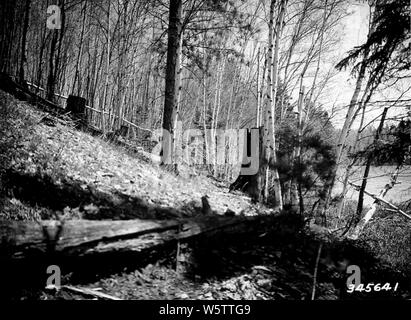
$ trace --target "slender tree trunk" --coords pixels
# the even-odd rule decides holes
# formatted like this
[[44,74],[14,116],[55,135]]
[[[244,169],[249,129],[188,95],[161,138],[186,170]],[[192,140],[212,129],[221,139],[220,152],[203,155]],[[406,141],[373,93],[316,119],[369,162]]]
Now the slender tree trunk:
[[182,80],[183,64],[182,49],[183,35],[182,33],[179,40],[180,42],[178,48],[177,59],[178,57],[179,61],[177,61],[178,69],[176,82],[177,92],[177,97],[175,109],[176,115],[174,120],[173,131],[172,143],[174,160],[175,160],[174,165],[174,169],[177,174],[178,172],[178,164],[181,160],[182,151],[181,146],[182,148],[182,120],[180,116],[181,105],[182,87]]
[[259,129],[262,125],[263,115],[263,106],[265,102],[264,100],[265,96],[266,73],[267,67],[267,53],[265,47],[263,56],[264,58],[264,63],[262,75],[261,86],[259,94],[259,112],[258,125]]
[[[143,103],[142,107],[143,113],[145,113],[147,118],[146,121],[149,117],[149,113],[153,114],[155,110],[151,110],[151,113],[148,104],[150,93],[150,82],[152,70],[152,63],[153,57],[152,59],[153,54],[151,48],[148,50],[150,50],[148,60],[148,67],[145,84],[145,90]],[[152,22],[152,40],[154,40],[155,34],[155,28],[154,22],[155,24],[155,20],[153,17]],[[147,122],[151,123],[150,121]]]
[[57,30],[52,30],[51,32],[53,33],[50,47],[49,66],[47,82],[47,93],[46,95],[48,100],[53,101],[54,99],[55,83],[54,73],[55,74],[54,68],[55,70],[54,58],[56,47],[57,42],[58,32]]
[[[66,17],[65,4],[65,0],[61,0],[60,4],[61,10],[61,28],[59,34],[58,44],[58,48],[56,57],[54,73],[54,84],[55,86],[59,84],[62,79],[60,75],[65,72],[67,64],[66,59],[62,58],[63,40],[65,32],[65,21]],[[62,59],[64,62],[64,64],[59,63]],[[67,48],[66,47],[65,52],[66,53],[67,52]],[[60,92],[63,90],[59,90]]]
[[11,61],[12,57],[11,55],[13,44],[15,41],[15,30],[16,22],[15,24],[16,16],[16,9],[17,9],[15,0],[2,0],[2,4],[0,7],[2,9],[1,16],[2,20],[2,24],[0,34],[1,35],[0,40],[0,71],[9,74],[12,72],[11,67]]
[[260,106],[260,83],[259,79],[260,75],[260,47],[258,48],[257,59],[257,70],[256,89],[257,100],[256,113],[256,127],[259,128],[260,126],[259,119],[260,121],[260,111],[261,113]]
[[328,0],[325,0],[323,19],[322,27],[320,31],[320,39],[318,51],[318,57],[316,69],[310,93],[306,106],[307,110],[306,110],[303,123],[306,124],[309,116],[309,112],[311,107],[311,103],[313,98],[314,91],[316,84],[319,71],[320,67],[321,57],[323,44],[325,28],[326,23],[327,19],[327,8]]
[[220,61],[216,59],[216,69],[217,67],[215,83],[214,98],[214,102],[212,110],[211,118],[211,122],[209,134],[210,140],[210,145],[209,143],[210,148],[209,152],[210,158],[210,170],[211,170],[214,176],[216,168],[215,166],[216,164],[216,141],[214,127],[216,110],[217,108],[218,99],[219,83],[219,76],[221,64],[221,61]]
[[42,39],[39,52],[38,64],[37,68],[36,83],[38,86],[42,86],[43,80],[42,82],[43,74],[43,67],[42,69],[43,63],[43,57],[44,51],[46,44],[46,31],[45,33],[42,29],[42,34],[41,39]]
[[304,214],[304,204],[302,190],[302,159],[301,155],[302,141],[303,131],[302,112],[303,108],[304,90],[304,86],[301,86],[300,89],[298,105],[298,143],[296,153],[296,157],[298,168],[297,186],[297,190],[299,202],[299,208],[300,214]]
[[274,151],[271,139],[272,139],[272,135],[270,131],[272,131],[271,118],[272,117],[271,110],[271,105],[274,103],[272,95],[273,91],[273,81],[272,83],[273,71],[272,63],[273,59],[273,39],[274,19],[274,15],[276,0],[271,0],[270,6],[269,23],[269,34],[267,58],[267,64],[269,70],[267,76],[267,96],[265,108],[264,129],[264,141],[265,157],[264,161],[266,165],[265,166],[265,173],[264,200],[267,201],[269,193],[269,187],[268,183],[269,179],[269,169],[268,164],[270,160],[270,152]]
[[[356,83],[355,89],[352,96],[347,112],[343,127],[340,133],[337,144],[336,161],[337,165],[330,185],[328,189],[327,195],[325,199],[322,216],[325,217],[325,213],[328,208],[329,203],[331,199],[332,190],[335,183],[338,168],[340,164],[344,149],[346,139],[348,135],[352,125],[356,110],[358,109],[358,99],[362,86],[365,76],[367,65],[367,61],[369,50],[365,50],[362,60]],[[370,36],[373,28],[374,20],[374,15],[371,15],[370,18],[368,37]]]
[[[264,133],[265,133],[265,154],[267,163],[270,163],[273,168],[273,185],[275,200],[275,206],[281,210],[283,206],[281,187],[278,170],[275,166],[277,161],[276,152],[276,139],[275,135],[276,107],[276,99],[278,76],[278,67],[279,47],[281,34],[287,1],[288,0],[282,0],[280,5],[279,14],[275,28],[275,38],[274,53],[273,50],[274,16],[275,0],[272,0],[270,8],[269,36],[268,65],[270,67],[268,79],[268,92],[267,96],[269,103],[266,109],[266,117]],[[264,196],[266,200],[268,197],[268,182],[269,170],[267,167],[266,174]]]
[[[103,134],[105,134],[106,130],[106,126],[105,115],[104,113],[106,109],[109,82],[110,60],[111,51],[110,42],[110,2],[108,2],[108,6],[107,21],[108,25],[107,30],[107,47],[106,58],[107,56],[106,65],[106,70],[105,81],[103,97],[103,104],[101,110],[101,123]],[[110,123],[110,119],[109,117],[109,121]]]
[[[65,0],[60,0],[59,4],[61,8],[61,30],[52,30],[53,33],[50,50],[49,65],[49,72],[47,82],[47,99],[51,101],[55,101],[55,91],[59,66],[60,56],[61,58],[61,53],[63,38],[65,30],[65,10],[64,6],[65,4]],[[56,47],[58,43],[58,48]],[[57,53],[55,52],[57,48]]]
[[[229,99],[227,115],[226,120],[226,129],[230,128],[231,113],[235,104],[238,92],[241,70],[242,65],[241,64],[237,67],[236,65],[234,72],[233,79],[233,86],[230,95],[230,99]],[[233,120],[232,122],[231,120],[231,126],[232,124]],[[242,55],[244,52],[243,50]]]
[[214,134],[218,127],[218,121],[219,115],[221,108],[221,99],[222,85],[222,81],[224,73],[225,65],[225,58],[223,58],[223,60],[220,66],[218,81],[218,85],[217,94],[218,92],[217,99],[217,103],[215,116],[214,123]]
[[26,45],[27,33],[29,24],[30,10],[30,6],[31,0],[26,0],[25,5],[25,13],[24,24],[22,33],[21,56],[19,74],[19,80],[20,84],[25,85],[24,64],[25,63],[27,59],[26,54]]
[[[202,83],[202,87],[203,103],[203,122],[204,138],[205,158],[203,155],[203,160],[204,158],[208,159],[209,147],[207,136],[207,96],[206,77],[206,73],[207,72],[203,71]],[[205,54],[204,52],[204,56],[205,58]]]
[[212,134],[214,161],[214,176],[217,177],[217,140],[217,135],[216,135],[218,124],[218,119],[220,111],[221,105],[221,92],[222,80],[224,72],[225,64],[225,57],[222,59],[224,60],[219,63],[219,66],[217,74],[217,79],[216,98],[215,109],[213,114],[212,129]]
[[293,34],[291,41],[290,48],[288,49],[287,60],[284,70],[284,76],[283,80],[285,88],[282,92],[281,97],[281,102],[280,104],[281,108],[280,117],[280,121],[281,121],[285,118],[286,110],[285,110],[283,102],[285,97],[286,89],[288,81],[288,72],[290,65],[291,59],[298,41],[299,40],[297,40],[300,35],[301,29],[304,21],[307,14],[307,7],[309,6],[310,2],[311,1],[305,0],[301,15],[296,25],[295,31]]
[[[363,208],[364,192],[366,188],[367,182],[368,177],[371,165],[373,159],[373,155],[370,153],[367,158],[361,186],[359,193],[358,202],[356,213],[356,221],[359,221],[361,217]],[[374,140],[374,144],[375,144],[379,141],[380,137],[384,124],[389,107],[385,107],[383,111],[379,125],[376,132]]]
[[[377,209],[379,204],[379,200],[374,200],[374,201],[371,207],[360,221],[356,226],[353,233],[350,236],[351,239],[357,239],[367,223],[371,220]],[[384,198],[388,191],[394,187],[396,183],[400,168],[402,167],[402,164],[399,164],[396,169],[394,173],[391,176],[390,183],[385,185],[383,189],[379,192],[378,198]],[[366,190],[361,187],[360,191],[364,192]],[[366,179],[362,181],[366,181]]]
[[[302,115],[304,100],[304,93],[305,89],[303,85],[304,81],[305,74],[309,66],[310,62],[310,55],[315,45],[316,42],[313,38],[309,51],[307,55],[307,60],[300,75],[299,80],[300,85],[299,86],[298,114],[297,122],[298,138],[297,145],[293,151],[293,161],[296,161],[298,168],[298,176],[291,179],[290,184],[290,192],[291,196],[294,192],[294,195],[291,202],[293,203],[298,200],[300,214],[304,213],[303,212],[304,204],[303,206],[302,187],[301,182],[302,178],[301,165],[301,150],[302,138],[303,124],[304,126]],[[308,110],[305,111],[308,112]]]
[[[87,1],[84,1],[84,4],[82,9],[83,13],[82,27],[81,31],[79,49],[77,57],[75,74],[74,77],[72,91],[74,94],[77,80],[79,76],[79,71],[81,62],[83,47],[84,32],[86,23],[86,17]],[[77,95],[80,95],[80,79],[78,85]]]
[[[345,174],[343,183],[342,198],[341,202],[339,206],[337,215],[338,219],[337,220],[337,224],[340,220],[345,206],[345,199],[347,192],[348,188],[348,181],[351,174],[352,169],[355,164],[357,160],[358,159],[353,159],[349,165],[347,167]],[[360,125],[357,131],[357,132],[353,145],[349,147],[348,154],[351,150],[355,152],[358,142],[360,135],[361,130],[363,126],[365,116],[366,104],[362,102],[362,113]],[[335,227],[338,228],[338,225]]]

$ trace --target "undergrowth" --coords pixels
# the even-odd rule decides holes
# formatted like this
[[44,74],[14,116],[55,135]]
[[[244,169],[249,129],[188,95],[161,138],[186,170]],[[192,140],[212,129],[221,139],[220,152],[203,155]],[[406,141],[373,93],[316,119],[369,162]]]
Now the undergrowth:
[[[406,219],[398,213],[386,210],[382,204],[377,210],[373,217],[367,224],[362,232],[358,241],[363,247],[369,250],[384,263],[403,273],[409,273],[411,270],[411,222]],[[354,227],[351,223],[355,217],[358,202],[354,200],[346,200],[343,213],[340,218],[338,215],[339,202],[334,203],[329,209],[327,215],[330,228],[343,230],[348,226]],[[411,201],[396,205],[405,211],[409,211],[411,206]],[[363,211],[364,214],[370,209],[367,207]]]
[[[411,273],[411,222],[404,217],[396,213],[388,211],[383,208],[379,208],[373,218],[365,228],[359,239],[366,243],[367,243],[376,256],[389,265],[405,273]],[[398,206],[406,211],[407,203],[404,203]]]

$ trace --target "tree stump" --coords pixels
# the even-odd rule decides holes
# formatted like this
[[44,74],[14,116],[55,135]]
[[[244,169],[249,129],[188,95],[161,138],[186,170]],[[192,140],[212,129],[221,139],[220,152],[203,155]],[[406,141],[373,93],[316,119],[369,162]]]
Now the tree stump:
[[118,129],[114,131],[108,133],[107,136],[108,140],[115,143],[119,143],[119,137],[121,137],[125,139],[127,138],[129,131],[129,127],[125,125],[120,125],[122,126]]
[[69,95],[66,106],[66,111],[70,112],[73,119],[79,121],[81,127],[82,126],[86,126],[87,124],[87,119],[86,108],[87,100],[84,98],[77,96]]
[[11,94],[14,95],[16,94],[16,88],[10,76],[4,73],[0,73],[0,88],[6,92]]
[[124,138],[126,138],[128,134],[129,131],[129,127],[125,125],[121,125],[120,129],[118,131],[118,135]]
[[[250,196],[254,202],[263,202],[263,193],[262,193],[265,181],[265,172],[267,167],[264,155],[263,138],[263,127],[257,128],[247,129],[244,146],[243,155],[243,159],[240,173],[236,180],[230,185],[229,189],[230,191],[237,190],[243,191],[250,195]],[[253,167],[257,164],[257,171]]]

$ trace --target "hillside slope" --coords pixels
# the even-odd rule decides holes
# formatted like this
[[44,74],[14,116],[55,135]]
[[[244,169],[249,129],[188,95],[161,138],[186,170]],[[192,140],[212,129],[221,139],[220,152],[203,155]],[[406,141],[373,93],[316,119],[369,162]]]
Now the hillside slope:
[[[410,278],[386,267],[364,249],[346,241],[324,241],[299,227],[298,218],[281,214],[270,230],[244,237],[224,236],[197,239],[189,244],[164,248],[136,255],[104,257],[94,261],[81,261],[76,266],[70,265],[63,271],[63,283],[98,288],[104,292],[123,299],[311,299],[313,278],[319,244],[323,242],[318,267],[316,299],[363,299],[376,297],[401,298],[410,297]],[[252,204],[249,198],[239,193],[229,193],[228,188],[204,176],[193,176],[186,172],[177,177],[152,164],[146,162],[139,156],[87,133],[76,130],[70,120],[57,119],[0,91],[0,149],[1,153],[0,178],[1,197],[0,218],[11,220],[36,220],[54,218],[56,213],[70,219],[127,219],[138,218],[163,219],[191,217],[202,213],[201,196],[208,195],[212,210],[222,215],[228,208],[237,214],[252,215],[269,213],[270,209]],[[1,272],[2,294],[8,298],[63,299],[80,299],[86,296],[61,291],[57,292],[44,291],[44,275],[40,277],[32,264],[26,278],[11,266],[7,272]],[[369,295],[362,293],[347,294],[345,290],[346,268],[350,264],[361,265],[365,282],[400,284],[397,292],[382,292]],[[184,258],[185,273],[177,272],[175,262],[177,249]],[[17,272],[21,282],[19,287],[10,272]]]
[[17,153],[10,159],[7,168],[9,180],[9,188],[16,198],[43,205],[59,210],[76,210],[79,216],[91,219],[111,218],[115,219],[138,218],[152,218],[161,219],[169,217],[188,217],[198,214],[202,210],[201,197],[207,195],[212,210],[222,215],[227,209],[247,215],[268,212],[268,208],[258,207],[251,204],[249,198],[241,194],[228,193],[228,189],[217,186],[218,182],[203,176],[189,175],[183,168],[181,176],[175,176],[160,168],[142,160],[138,155],[129,153],[123,148],[113,145],[102,139],[74,129],[70,120],[66,123],[25,103],[17,102],[9,96],[3,96],[5,103],[12,104],[14,109],[7,118],[10,120],[8,133],[13,137],[19,136]]

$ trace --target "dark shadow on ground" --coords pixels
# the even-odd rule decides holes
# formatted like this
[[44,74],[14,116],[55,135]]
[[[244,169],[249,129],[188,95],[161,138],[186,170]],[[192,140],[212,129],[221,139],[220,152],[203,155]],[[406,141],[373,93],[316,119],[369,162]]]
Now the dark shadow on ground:
[[[268,271],[264,273],[266,291],[272,293],[273,299],[306,299],[311,296],[312,284],[312,275],[318,248],[319,240],[302,232],[291,234],[284,231],[280,224],[285,222],[279,218],[278,223],[270,229],[257,233],[237,235],[224,235],[209,237],[197,237],[185,243],[180,244],[181,256],[185,256],[182,263],[184,273],[179,275],[194,283],[202,283],[215,280],[222,281],[245,274],[253,275],[253,266],[265,266]],[[131,273],[135,270],[143,268],[150,263],[156,263],[174,270],[176,265],[176,254],[177,242],[171,243],[139,252],[121,252],[82,257],[65,257],[59,255],[29,258],[19,262],[0,261],[2,270],[0,274],[1,288],[0,298],[9,299],[17,299],[22,297],[37,299],[39,294],[45,286],[48,275],[46,271],[49,265],[59,265],[63,275],[63,284],[86,285],[117,274]],[[318,270],[318,284],[322,284],[317,291],[317,296],[327,296],[328,287],[338,299],[402,299],[411,297],[410,279],[405,275],[383,267],[367,250],[348,241],[331,243],[324,243]],[[346,289],[346,267],[350,264],[355,264],[361,267],[361,277],[363,283],[399,284],[397,292],[387,291],[347,294]],[[283,293],[281,297],[276,295],[279,292]]]
[[[190,275],[200,275],[205,278],[214,277],[228,279],[238,272],[251,271],[254,266],[262,265],[270,268],[271,287],[268,291],[274,292],[280,288],[288,293],[289,298],[294,299],[308,298],[311,294],[313,274],[320,241],[312,236],[294,229],[292,224],[287,232],[283,230],[287,228],[284,219],[280,216],[271,230],[263,236],[257,234],[235,237],[227,237],[223,235],[209,239],[198,240],[196,249],[192,251],[191,258],[196,262],[191,264]],[[339,299],[399,299],[411,296],[411,277],[384,266],[371,254],[366,245],[345,240],[328,243],[323,243],[318,270],[318,283],[331,284],[337,290]],[[383,290],[369,293],[361,292],[348,293],[346,286],[348,265],[358,265],[361,269],[361,280],[364,285],[368,283],[381,284],[390,283],[392,288],[398,282],[398,288],[397,292]]]
[[[25,201],[34,206],[39,206],[46,207],[52,210],[61,211],[66,207],[73,208],[79,208],[83,218],[91,220],[98,220],[111,219],[115,220],[140,219],[167,219],[181,217],[188,212],[196,213],[201,212],[201,207],[196,207],[194,202],[186,204],[184,207],[177,208],[160,206],[150,204],[142,198],[130,196],[117,191],[105,192],[99,190],[91,184],[86,185],[81,181],[77,181],[64,177],[55,177],[35,175],[29,175],[14,171],[8,171],[5,177],[5,185],[10,195],[17,199]],[[83,208],[90,203],[98,207],[98,211],[90,213]]]
[[[180,247],[185,262],[182,263],[185,271],[184,276],[193,281],[205,281],[209,279],[223,280],[241,274],[252,272],[252,268],[259,265],[268,266],[270,270],[266,276],[270,281],[266,291],[274,293],[281,289],[288,299],[301,299],[309,297],[312,286],[312,276],[320,240],[303,232],[303,223],[299,217],[283,213],[264,230],[247,234],[235,235],[215,234],[211,237],[196,237]],[[66,276],[65,280],[72,284],[91,283],[108,276],[141,268],[150,263],[158,261],[171,268],[175,269],[177,242],[171,242],[166,245],[139,252],[122,252],[83,257],[46,256],[41,259],[37,256],[20,261],[0,261],[2,269],[0,275],[1,290],[0,298],[10,299],[23,296],[37,298],[38,293],[44,288],[48,275],[46,271],[49,265],[59,265]],[[83,219],[166,219],[181,217],[180,211],[201,210],[201,208],[181,208],[161,207],[149,204],[141,198],[129,196],[118,192],[112,193],[105,193],[81,182],[63,178],[57,183],[56,177],[24,175],[10,170],[6,175],[6,186],[13,197],[37,206],[47,207],[52,210],[62,210],[66,207],[83,209],[85,205],[92,203],[100,208],[98,214],[84,212]],[[378,260],[364,246],[348,241],[336,241],[323,245],[318,272],[318,283],[331,284],[340,299],[391,299],[403,297],[411,292],[410,277],[382,267]],[[347,276],[346,269],[348,265],[358,265],[361,269],[362,283],[399,284],[398,292],[386,291],[348,294],[345,289]]]

